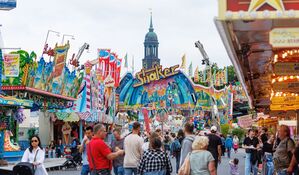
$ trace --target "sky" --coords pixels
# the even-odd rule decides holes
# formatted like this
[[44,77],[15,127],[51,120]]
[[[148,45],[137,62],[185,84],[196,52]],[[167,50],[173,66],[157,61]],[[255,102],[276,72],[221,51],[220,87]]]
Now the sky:
[[193,71],[197,65],[202,68],[201,61],[202,57],[199,51],[194,45],[195,41],[199,40],[203,43],[210,60],[217,63],[221,67],[231,64],[219,34],[214,23],[214,19],[217,15],[218,11],[218,4],[217,0],[80,0],[17,0],[17,8],[10,11],[0,11],[0,24],[2,24],[1,31],[5,47],[9,47],[20,48],[29,51],[35,51],[39,57],[42,52],[48,30],[52,30],[60,32],[60,38],[53,33],[50,33],[48,40],[49,45],[54,47],[55,43],[61,44],[63,34],[67,34],[74,35],[74,40],[69,37],[65,37],[65,40],[69,40],[71,47],[69,53],[69,60],[72,53],[77,53],[79,49],[85,42],[90,44],[89,54],[85,51],[80,60],[83,63],[88,60],[93,60],[97,58],[97,48],[109,48],[123,58],[127,52],[129,60],[130,68],[134,56],[135,72],[141,69],[144,55],[144,49],[143,44],[145,35],[148,31],[150,20],[150,8],[153,14],[153,25],[159,41],[159,56],[163,67],[169,67],[177,64],[181,64],[181,57],[186,53],[187,63],[187,68],[192,61]]

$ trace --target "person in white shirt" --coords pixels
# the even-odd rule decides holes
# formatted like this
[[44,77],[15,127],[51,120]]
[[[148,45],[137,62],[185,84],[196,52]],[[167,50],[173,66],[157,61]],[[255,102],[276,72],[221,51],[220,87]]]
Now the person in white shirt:
[[143,153],[142,146],[144,142],[142,138],[142,137],[139,136],[140,130],[140,123],[136,122],[133,125],[133,129],[132,134],[129,135],[125,138],[124,143],[125,154],[124,163],[125,175],[133,175],[131,174],[137,175],[137,167],[141,159]]
[[30,139],[30,147],[26,149],[22,158],[21,162],[27,162],[31,163],[36,167],[35,171],[35,175],[48,175],[48,174],[44,166],[45,152],[41,146],[40,138],[36,135]]

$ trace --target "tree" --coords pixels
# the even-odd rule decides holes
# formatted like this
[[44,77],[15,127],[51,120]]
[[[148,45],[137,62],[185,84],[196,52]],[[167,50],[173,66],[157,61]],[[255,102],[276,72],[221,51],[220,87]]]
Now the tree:
[[232,135],[236,135],[239,139],[239,140],[243,139],[245,134],[245,130],[241,128],[234,128],[232,131]]
[[224,124],[222,125],[221,126],[221,132],[225,137],[229,134],[230,126],[229,124]]

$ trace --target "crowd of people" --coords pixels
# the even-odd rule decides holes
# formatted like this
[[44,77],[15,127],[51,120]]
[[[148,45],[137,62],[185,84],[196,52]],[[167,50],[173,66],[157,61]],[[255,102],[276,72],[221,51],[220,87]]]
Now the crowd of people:
[[285,125],[281,125],[277,135],[269,134],[267,128],[262,128],[261,132],[252,129],[248,130],[247,136],[243,143],[243,149],[244,147],[246,152],[245,165],[245,175],[249,175],[252,173],[256,175],[258,174],[258,169],[259,165],[262,165],[262,171],[263,175],[273,175],[275,172],[278,175],[288,175],[293,173],[296,175],[298,174],[298,165],[299,161],[298,156],[298,145],[296,149],[296,145],[294,140],[290,138],[290,131],[289,127]]
[[[80,154],[82,154],[83,164],[81,174],[85,175],[89,174],[94,175],[110,175],[112,170],[115,175],[168,175],[175,173],[181,175],[216,175],[218,166],[220,164],[225,152],[229,160],[231,157],[231,151],[238,152],[240,139],[236,136],[232,136],[228,135],[225,137],[217,132],[217,127],[213,125],[210,129],[210,133],[205,133],[202,135],[194,133],[194,126],[190,123],[186,123],[183,128],[176,133],[162,132],[160,129],[141,135],[141,123],[135,122],[131,133],[122,137],[122,133],[120,129],[114,129],[113,134],[114,138],[111,143],[104,142],[107,136],[107,131],[105,126],[101,124],[85,128],[85,136],[78,148]],[[257,175],[259,165],[263,167],[262,170],[263,175],[272,175],[276,173],[279,175],[285,175],[298,172],[299,147],[296,148],[295,142],[290,137],[290,131],[287,126],[281,125],[277,135],[269,134],[266,127],[260,131],[249,129],[242,145],[246,152],[245,159],[245,175]],[[39,136],[33,136],[31,140],[31,146],[25,152],[21,162],[32,162],[36,167],[36,175],[46,175],[47,173],[43,165],[45,155],[45,151],[41,146]],[[229,161],[228,165],[231,175],[240,175],[239,160],[235,158]],[[172,168],[171,159],[175,159],[175,166]],[[54,149],[53,142],[48,148]]]

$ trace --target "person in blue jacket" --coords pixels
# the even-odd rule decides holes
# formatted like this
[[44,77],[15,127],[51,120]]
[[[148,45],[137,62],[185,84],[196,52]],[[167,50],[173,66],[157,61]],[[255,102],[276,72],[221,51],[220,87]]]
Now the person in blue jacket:
[[227,151],[227,155],[229,159],[230,158],[231,152],[231,150],[233,146],[233,140],[231,136],[229,135],[228,134],[225,142],[225,146]]

